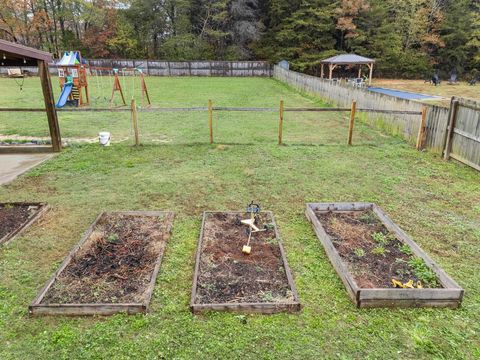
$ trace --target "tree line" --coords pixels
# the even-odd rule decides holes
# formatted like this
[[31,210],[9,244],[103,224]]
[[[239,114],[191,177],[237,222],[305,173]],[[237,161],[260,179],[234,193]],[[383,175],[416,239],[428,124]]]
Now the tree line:
[[321,59],[340,53],[351,52],[377,59],[376,73],[383,76],[418,78],[439,71],[445,74],[455,72],[462,76],[475,76],[480,66],[480,0],[196,0],[0,0],[0,38],[36,47],[58,54],[65,50],[80,49],[86,58],[150,58],[176,60],[265,60],[276,62],[282,59],[289,60],[293,69],[317,75]]

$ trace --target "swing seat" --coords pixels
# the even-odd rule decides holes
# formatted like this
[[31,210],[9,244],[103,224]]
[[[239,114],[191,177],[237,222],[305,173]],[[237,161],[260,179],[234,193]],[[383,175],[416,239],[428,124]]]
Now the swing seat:
[[7,69],[7,73],[8,77],[13,78],[24,78],[24,74],[22,72],[20,68],[14,68],[12,69]]

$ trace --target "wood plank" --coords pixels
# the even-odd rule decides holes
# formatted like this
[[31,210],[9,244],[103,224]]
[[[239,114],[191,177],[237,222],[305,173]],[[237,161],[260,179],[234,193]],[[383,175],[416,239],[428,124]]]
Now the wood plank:
[[163,239],[164,243],[163,247],[159,253],[156,260],[154,270],[151,276],[150,283],[147,288],[146,292],[146,296],[143,305],[145,306],[145,310],[148,311],[153,293],[157,278],[158,274],[160,270],[164,254],[166,250],[168,242],[172,232],[174,218],[175,214],[172,212],[166,212],[165,214],[164,223],[166,224],[165,229],[163,233]]
[[342,211],[349,211],[347,212],[365,210],[373,208],[373,204],[365,202],[340,202],[336,203],[307,203],[313,211],[322,211],[324,212],[333,211],[337,212]]
[[359,291],[360,289],[351,275],[334,246],[317,217],[311,204],[306,204],[306,217],[312,224],[317,237],[322,244],[329,259],[341,280],[344,284],[350,297],[354,303],[358,305]]
[[469,160],[466,159],[453,153],[450,153],[450,157],[473,168],[479,171],[480,171],[480,165],[474,163]]
[[295,303],[232,303],[210,304],[196,304],[192,305],[191,309],[194,314],[199,314],[208,311],[219,311],[241,313],[249,314],[253,313],[264,314],[272,314],[281,312],[285,312],[292,313],[297,312],[301,310],[301,306],[299,303]]
[[55,104],[50,75],[48,69],[48,63],[39,59],[38,63],[39,73],[42,89],[47,116],[51,140],[53,151],[58,152],[62,150],[62,145],[60,131],[56,109]]
[[195,256],[195,263],[193,279],[192,285],[192,289],[190,305],[191,309],[193,309],[193,305],[195,304],[196,298],[197,287],[199,272],[201,253],[202,246],[203,242],[204,229],[205,225],[206,217],[210,212],[203,212],[202,220],[201,229],[198,241],[197,242],[197,246]]
[[476,142],[480,142],[480,137],[476,136],[473,135],[459,129],[454,129],[453,131],[454,133],[467,138]]
[[360,293],[359,300],[384,300],[395,299],[440,300],[457,300],[463,297],[463,290],[459,289],[441,288],[406,289],[383,288],[373,289],[365,289],[361,288]]
[[457,117],[458,109],[458,104],[459,104],[458,100],[454,99],[453,98],[452,104],[452,108],[450,114],[448,129],[446,140],[446,143],[444,153],[444,160],[448,160],[450,156],[452,139],[453,135],[453,130],[454,130]]
[[119,313],[135,314],[140,313],[146,313],[147,309],[145,305],[140,303],[135,303],[131,304],[64,304],[32,305],[29,306],[29,312],[31,316],[53,315],[74,316],[87,316],[98,315],[107,316]]
[[291,270],[289,266],[285,250],[284,249],[282,240],[279,232],[278,227],[273,214],[271,211],[267,211],[271,219],[274,226],[275,235],[278,242],[278,245],[280,249],[281,255],[282,260],[287,278],[289,285],[296,304],[297,302],[300,306],[300,301],[299,297],[292,274]]
[[437,308],[447,308],[456,309],[461,305],[460,301],[456,300],[425,300],[403,299],[392,299],[388,300],[366,300],[359,302],[359,308],[425,308],[432,307]]

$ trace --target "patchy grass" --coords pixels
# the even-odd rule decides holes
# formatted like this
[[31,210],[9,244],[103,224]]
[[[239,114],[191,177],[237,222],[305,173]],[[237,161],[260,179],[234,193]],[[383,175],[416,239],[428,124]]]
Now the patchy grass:
[[[0,190],[0,201],[47,201],[53,208],[40,223],[0,250],[0,359],[46,358],[67,359],[125,359],[129,358],[174,359],[250,358],[257,359],[302,358],[351,358],[474,359],[480,357],[480,285],[478,281],[480,244],[480,175],[475,170],[442,160],[433,154],[417,152],[398,138],[390,137],[361,124],[356,127],[355,146],[346,147],[347,119],[338,115],[286,114],[286,146],[276,146],[276,115],[223,114],[216,122],[217,144],[209,145],[206,114],[188,114],[189,123],[166,117],[153,134],[164,135],[169,141],[159,147],[151,141],[136,149],[124,142],[103,149],[94,144],[72,147]],[[89,318],[28,318],[27,306],[101,210],[135,210],[139,209],[172,210],[177,213],[172,238],[166,251],[152,301],[152,311],[148,315]],[[377,203],[466,290],[463,306],[459,310],[437,309],[358,309],[354,307],[304,215],[304,203],[322,201],[372,201]],[[203,210],[242,210],[253,198],[274,212],[304,309],[300,314],[257,315],[245,316],[212,313],[202,316],[192,316],[188,308],[194,264],[193,258]],[[280,96],[290,105],[312,104],[312,99],[304,97],[275,81],[267,79],[158,79],[157,101],[162,98],[171,105],[189,101],[193,105],[202,105],[209,96],[222,105],[260,106],[277,104]],[[83,134],[91,130],[83,121],[95,124],[104,121],[102,113],[71,124],[64,120],[62,131]]]
[[429,94],[443,97],[443,100],[421,100],[426,103],[448,107],[452,96],[467,98],[480,101],[480,85],[471,86],[466,82],[460,82],[456,85],[449,85],[447,80],[442,81],[439,86],[435,86],[429,83],[425,83],[424,80],[385,79],[373,79],[372,86],[376,86],[413,92],[425,94]]

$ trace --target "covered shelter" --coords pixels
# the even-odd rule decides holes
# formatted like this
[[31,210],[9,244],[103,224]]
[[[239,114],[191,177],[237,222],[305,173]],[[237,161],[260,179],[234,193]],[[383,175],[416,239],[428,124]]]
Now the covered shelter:
[[333,71],[336,67],[340,66],[351,65],[358,65],[358,77],[360,78],[362,74],[362,65],[366,65],[369,69],[369,79],[368,84],[370,85],[372,80],[373,70],[375,60],[370,58],[365,57],[354,54],[341,54],[325,59],[321,61],[321,78],[324,78],[324,65],[328,65],[329,74],[328,79],[332,79]]
[[48,64],[53,63],[53,59],[50,53],[0,39],[0,65],[4,67],[38,66],[38,72],[44,97],[45,109],[34,109],[0,108],[0,111],[46,111],[52,147],[47,147],[37,146],[25,147],[14,149],[0,149],[0,152],[13,152],[17,151],[24,152],[40,152],[49,151],[60,152],[62,146],[57,114],[56,110]]

